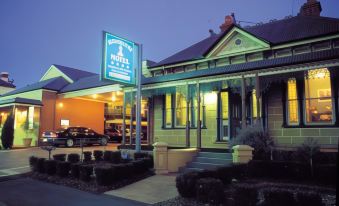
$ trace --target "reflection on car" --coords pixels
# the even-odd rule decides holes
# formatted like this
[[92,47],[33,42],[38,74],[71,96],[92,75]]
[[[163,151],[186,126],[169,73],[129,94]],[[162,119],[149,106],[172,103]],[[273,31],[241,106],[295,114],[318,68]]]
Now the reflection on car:
[[40,145],[55,145],[53,146],[65,145],[68,147],[73,147],[73,146],[82,144],[87,145],[97,144],[102,145],[107,145],[109,138],[107,135],[103,135],[98,133],[91,129],[86,127],[70,127],[66,128],[62,128],[55,131],[46,131],[42,133],[42,137],[39,142]]

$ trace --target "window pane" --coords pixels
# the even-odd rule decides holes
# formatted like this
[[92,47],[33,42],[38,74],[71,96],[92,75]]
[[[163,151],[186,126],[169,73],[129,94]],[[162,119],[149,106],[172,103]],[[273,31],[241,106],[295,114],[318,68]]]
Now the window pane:
[[186,97],[182,93],[178,92],[176,94],[176,126],[185,126],[186,124]]
[[327,68],[321,69],[309,70],[305,78],[305,101],[306,123],[332,123],[333,116],[332,97],[331,85],[330,74]]
[[253,89],[252,94],[252,118],[257,118],[257,104],[256,91],[257,90]]
[[165,101],[165,126],[167,127],[171,127],[172,123],[172,95],[170,94],[166,94]]
[[295,78],[292,78],[288,80],[287,87],[287,92],[288,100],[287,98],[288,106],[288,123],[291,124],[297,124],[299,121],[299,117],[298,108],[299,110],[298,104],[296,80]]
[[222,119],[227,120],[228,118],[228,92],[221,92],[221,96],[222,112]]

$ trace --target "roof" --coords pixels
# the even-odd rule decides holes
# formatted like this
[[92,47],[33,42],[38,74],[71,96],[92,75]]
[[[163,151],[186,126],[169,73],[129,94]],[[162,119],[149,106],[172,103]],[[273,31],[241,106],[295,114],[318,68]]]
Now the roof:
[[11,88],[15,88],[16,87],[13,83],[7,82],[1,79],[0,80],[0,86],[5,87]]
[[38,105],[42,106],[42,102],[40,100],[36,100],[24,98],[16,97],[16,98],[4,100],[0,100],[0,105],[9,104],[17,103],[20,104]]
[[98,87],[102,86],[111,85],[113,84],[113,82],[103,81],[100,80],[100,76],[98,74],[94,74],[94,75],[87,77],[82,78],[75,82],[71,84],[69,84],[60,90],[60,93],[68,92],[73,91]]
[[62,88],[68,84],[68,82],[62,77],[55,77],[57,78],[53,78],[42,81],[35,83],[32,84],[22,88],[17,89],[13,91],[7,93],[2,96],[7,96],[25,92],[41,89],[46,89],[51,90],[58,91]]
[[68,67],[55,64],[53,64],[53,65],[70,78],[74,81],[76,81],[82,78],[92,76],[97,74],[90,72],[78,69]]
[[285,66],[293,64],[299,64],[318,61],[333,59],[338,57],[339,53],[339,49],[335,49],[331,50],[327,50],[297,55],[273,59],[267,59],[259,61],[249,62],[244,63],[240,64],[233,64],[222,67],[213,68],[194,71],[182,73],[172,74],[168,74],[164,76],[159,76],[147,78],[142,78],[142,84],[145,85],[155,83],[167,82],[172,81],[208,76],[213,75],[217,75],[228,74],[253,70],[262,69],[273,67]]
[[[247,28],[242,28],[236,25],[235,26],[261,39],[266,41],[272,45],[280,44],[295,41],[333,34],[339,32],[339,19],[325,17],[303,16],[294,16],[296,17],[289,18]],[[155,64],[151,66],[156,67],[203,58],[219,41],[233,27],[230,27],[227,31],[209,37]]]

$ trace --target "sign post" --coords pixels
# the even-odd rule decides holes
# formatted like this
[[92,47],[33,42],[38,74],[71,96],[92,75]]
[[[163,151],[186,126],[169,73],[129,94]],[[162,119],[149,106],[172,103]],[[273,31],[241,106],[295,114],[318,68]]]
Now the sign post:
[[[136,100],[136,152],[140,152],[141,146],[141,141],[140,137],[141,131],[141,91],[142,49],[142,45],[130,41],[125,39],[106,32],[104,32],[103,62],[102,64],[101,79],[104,80],[120,83],[124,85],[131,86],[136,86],[137,91]],[[130,139],[132,139],[132,133],[134,132],[130,131]],[[133,123],[131,120],[131,126]]]

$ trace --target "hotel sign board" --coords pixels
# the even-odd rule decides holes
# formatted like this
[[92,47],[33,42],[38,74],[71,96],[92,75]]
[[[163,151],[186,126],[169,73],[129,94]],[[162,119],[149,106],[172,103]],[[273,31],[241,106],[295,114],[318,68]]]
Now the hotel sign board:
[[103,58],[103,62],[101,76],[101,80],[108,80],[118,82],[125,84],[134,85],[136,84],[136,73],[135,69],[137,65],[137,45],[130,41],[120,37],[114,35],[104,31],[104,39]]

